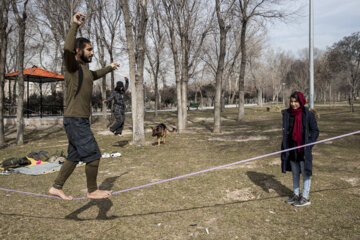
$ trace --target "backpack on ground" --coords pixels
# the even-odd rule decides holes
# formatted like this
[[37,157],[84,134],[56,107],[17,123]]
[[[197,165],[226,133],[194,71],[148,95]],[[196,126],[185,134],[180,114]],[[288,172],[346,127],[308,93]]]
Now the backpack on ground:
[[30,163],[32,162],[25,157],[21,157],[23,158],[10,158],[5,160],[1,163],[1,167],[5,169],[3,170],[9,170],[20,167],[28,165],[32,164]]

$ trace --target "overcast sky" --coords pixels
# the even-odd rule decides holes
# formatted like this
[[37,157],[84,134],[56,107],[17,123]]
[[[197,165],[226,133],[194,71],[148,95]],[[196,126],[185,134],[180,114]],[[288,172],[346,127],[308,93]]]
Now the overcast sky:
[[[348,36],[355,32],[360,32],[360,0],[313,0],[314,10],[314,47],[325,50],[343,38],[343,37]],[[268,42],[269,46],[275,49],[282,49],[286,51],[290,51],[297,56],[301,50],[308,48],[309,42],[309,0],[297,0],[295,5],[304,6],[299,16],[288,23],[277,22],[268,27]],[[125,60],[126,59],[118,60],[121,64],[121,68],[115,72],[117,79],[123,80],[122,75],[128,75],[128,64]],[[289,7],[294,7],[290,5]]]
[[[346,36],[350,36],[353,32],[360,32],[360,0],[313,0],[314,12],[314,47],[321,49],[326,50],[326,47],[330,47],[333,43],[337,42]],[[295,55],[302,49],[307,48],[309,44],[309,0],[299,0],[304,7],[301,14],[303,16],[296,17],[295,21],[286,24],[282,23],[273,24],[269,29],[268,35],[270,46],[276,49],[280,48],[287,51],[292,51]]]

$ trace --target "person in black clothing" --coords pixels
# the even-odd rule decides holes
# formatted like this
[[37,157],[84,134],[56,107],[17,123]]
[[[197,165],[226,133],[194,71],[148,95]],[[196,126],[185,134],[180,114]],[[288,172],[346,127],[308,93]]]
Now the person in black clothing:
[[[283,119],[283,139],[281,149],[283,150],[315,142],[319,135],[319,131],[314,113],[305,106],[306,102],[304,95],[301,92],[297,91],[290,95],[290,104],[289,108],[282,111]],[[309,146],[281,153],[281,163],[282,172],[292,171],[293,179],[293,195],[284,202],[297,206],[305,206],[311,204],[309,196],[312,172],[312,149],[314,145]],[[303,177],[303,186],[302,195],[300,195],[300,172]]]
[[129,84],[129,81],[127,77],[125,77],[125,87],[122,81],[117,81],[115,89],[111,93],[111,94],[107,99],[103,101],[104,104],[113,100],[114,100],[113,109],[113,111],[115,119],[115,123],[110,127],[110,131],[114,133],[115,136],[121,136],[124,125],[125,119],[125,112],[126,108],[125,99],[125,93],[128,88]]

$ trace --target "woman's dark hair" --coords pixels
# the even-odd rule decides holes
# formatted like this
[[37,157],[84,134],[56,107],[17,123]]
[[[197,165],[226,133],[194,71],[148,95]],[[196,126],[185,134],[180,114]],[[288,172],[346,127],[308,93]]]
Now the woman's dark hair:
[[116,84],[115,91],[121,92],[120,91],[122,90],[123,92],[124,88],[124,85],[122,81],[118,81]]
[[300,99],[297,91],[293,92],[290,96],[290,98],[295,98],[297,102],[300,102]]
[[75,42],[75,51],[78,47],[81,50],[83,50],[86,44],[91,44],[90,40],[86,38],[80,37],[81,38],[77,38]]

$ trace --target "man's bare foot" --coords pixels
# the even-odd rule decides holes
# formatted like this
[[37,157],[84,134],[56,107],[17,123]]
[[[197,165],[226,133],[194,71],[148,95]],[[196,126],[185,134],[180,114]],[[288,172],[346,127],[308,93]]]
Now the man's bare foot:
[[51,187],[48,192],[52,195],[57,196],[64,200],[72,200],[73,198],[74,197],[68,196],[66,195],[63,190],[57,189],[53,187]]
[[89,193],[87,193],[87,197],[90,199],[102,199],[109,198],[111,196],[112,192],[113,191],[97,190],[96,191]]

